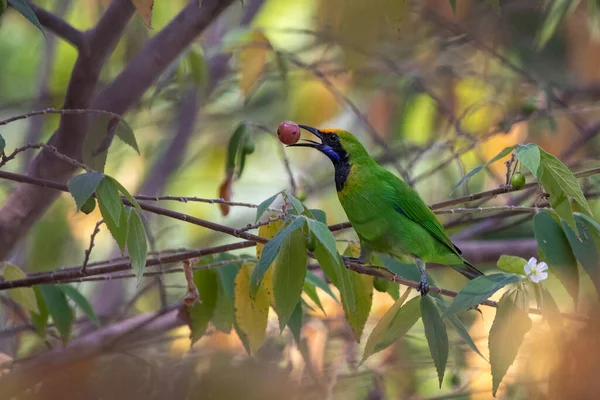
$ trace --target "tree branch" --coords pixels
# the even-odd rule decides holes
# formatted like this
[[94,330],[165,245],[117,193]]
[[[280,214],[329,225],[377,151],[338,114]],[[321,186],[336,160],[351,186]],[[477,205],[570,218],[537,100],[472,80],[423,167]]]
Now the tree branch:
[[86,47],[86,38],[83,32],[75,28],[58,16],[28,1],[28,4],[34,12],[40,22],[40,24],[62,39],[70,43],[80,51]]

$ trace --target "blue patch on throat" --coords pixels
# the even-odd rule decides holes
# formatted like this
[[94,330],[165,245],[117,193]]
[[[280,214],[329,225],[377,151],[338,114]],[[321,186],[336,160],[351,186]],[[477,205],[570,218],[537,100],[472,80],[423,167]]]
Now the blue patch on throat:
[[331,147],[326,145],[322,146],[321,151],[334,162],[340,162],[341,158],[339,154]]

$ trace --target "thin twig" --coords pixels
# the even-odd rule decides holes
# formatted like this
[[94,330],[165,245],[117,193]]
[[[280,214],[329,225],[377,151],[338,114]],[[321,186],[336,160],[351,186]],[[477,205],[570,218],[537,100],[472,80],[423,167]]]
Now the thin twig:
[[92,250],[95,244],[94,242],[97,235],[100,231],[100,227],[104,222],[104,220],[99,220],[96,224],[93,232],[90,237],[90,242],[88,247],[89,248],[85,250],[84,260],[82,266],[81,271],[85,273],[89,260]]
[[63,154],[58,151],[56,147],[42,143],[35,143],[31,144],[27,144],[23,146],[15,148],[12,153],[8,155],[0,154],[0,168],[10,161],[14,159],[18,154],[25,151],[29,149],[44,149],[50,151],[58,158],[78,168],[83,169],[87,171],[92,171],[88,167],[74,159]]
[[89,109],[62,109],[48,108],[48,109],[33,111],[23,114],[13,116],[4,120],[0,120],[0,126],[6,125],[13,122],[20,120],[29,118],[35,116],[51,114],[70,115],[79,115],[89,113],[93,114],[97,114],[108,115],[114,118],[121,120],[123,117],[119,114],[103,110]]
[[488,212],[509,211],[518,212],[535,213],[546,210],[552,210],[548,207],[538,207],[516,206],[507,205],[505,206],[491,206],[487,207],[465,208],[461,208],[438,210],[435,211],[436,214],[460,214],[479,213]]

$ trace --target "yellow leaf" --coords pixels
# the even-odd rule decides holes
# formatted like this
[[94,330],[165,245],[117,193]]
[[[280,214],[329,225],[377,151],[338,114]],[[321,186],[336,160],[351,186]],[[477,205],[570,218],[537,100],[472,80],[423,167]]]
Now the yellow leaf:
[[240,82],[240,87],[244,97],[247,97],[262,74],[265,68],[268,53],[271,49],[271,45],[267,37],[261,31],[255,30],[250,35],[248,42],[240,52],[239,56]]
[[264,281],[261,285],[254,300],[251,299],[249,291],[249,280],[254,264],[247,263],[240,268],[235,280],[234,302],[235,312],[235,316],[238,327],[238,334],[246,336],[252,353],[256,354],[264,342],[266,329],[268,320],[268,315],[270,303],[269,294],[265,288]]
[[[20,287],[22,288],[9,289],[8,291],[13,300],[17,303],[29,310],[39,314],[39,311],[34,291],[31,287]],[[26,274],[18,267],[11,264],[6,264],[4,270],[4,281],[10,281],[17,280],[26,278]]]
[[148,28],[152,28],[151,24],[152,16],[152,11],[154,3],[154,0],[132,0],[135,7],[137,11],[140,15],[144,23]]
[[[261,284],[261,288],[264,288],[268,295],[270,304],[274,306],[273,287],[272,282],[272,278],[274,266],[276,263],[276,259],[269,267],[263,278],[263,280]],[[270,223],[266,225],[259,227],[258,235],[268,239],[272,239],[280,228],[281,228],[283,221],[279,220]],[[256,258],[259,259],[262,253],[264,246],[262,243],[258,243],[256,247]]]

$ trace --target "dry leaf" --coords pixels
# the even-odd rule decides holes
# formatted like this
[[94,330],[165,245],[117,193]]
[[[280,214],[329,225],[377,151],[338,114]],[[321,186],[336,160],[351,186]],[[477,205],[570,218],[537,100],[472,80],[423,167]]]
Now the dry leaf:
[[151,24],[152,16],[152,11],[154,3],[154,0],[132,0],[134,5],[136,9],[140,15],[144,23],[148,28],[152,28]]
[[249,41],[240,52],[239,57],[240,83],[240,87],[244,97],[247,97],[265,69],[268,54],[271,49],[271,45],[267,37],[260,31],[256,30],[251,33]]

